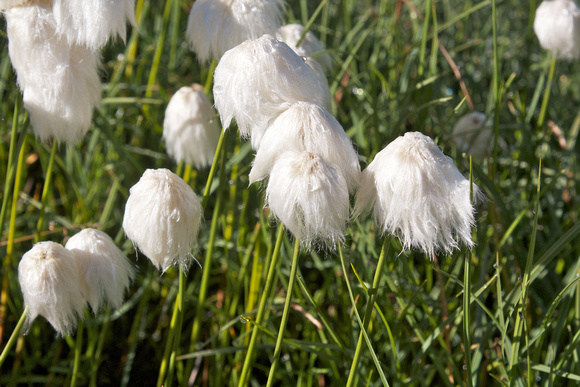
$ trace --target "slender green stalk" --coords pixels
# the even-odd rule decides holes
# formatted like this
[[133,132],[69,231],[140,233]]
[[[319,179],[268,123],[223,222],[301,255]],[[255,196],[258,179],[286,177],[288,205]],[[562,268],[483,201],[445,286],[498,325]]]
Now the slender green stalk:
[[350,283],[348,279],[347,272],[341,245],[339,242],[338,246],[338,250],[342,268],[345,278],[345,282],[347,287],[348,293],[353,309],[354,314],[361,328],[361,333],[362,333],[368,348],[370,352],[382,382],[384,386],[389,386],[388,382],[385,376],[369,338],[365,328],[363,321],[360,317],[353,294],[352,289]]
[[52,183],[52,172],[56,153],[57,149],[57,142],[53,140],[53,144],[50,156],[48,167],[46,173],[45,181],[42,194],[41,201],[41,207],[38,221],[37,226],[35,238],[35,242],[40,242],[41,232],[43,225],[46,205],[48,198],[48,194],[50,187]]
[[179,272],[179,284],[178,293],[176,297],[174,308],[163,358],[160,368],[157,382],[157,386],[163,386],[167,387],[172,385],[173,374],[175,367],[175,360],[179,347],[179,343],[181,335],[181,329],[183,313],[184,272],[180,267]]
[[[10,140],[7,170],[7,175],[5,178],[1,212],[0,213],[0,235],[2,235],[8,202],[10,188],[14,174],[14,169],[13,162],[16,150],[20,148],[23,145],[17,146],[17,134],[19,111],[19,101],[16,101],[14,111],[12,128]],[[25,133],[21,133],[22,141],[25,137]]]
[[499,109],[501,101],[500,95],[499,77],[500,79],[500,63],[497,32],[497,19],[496,0],[492,0],[492,20],[493,42],[493,56],[494,60],[493,65],[493,89],[495,105],[494,114],[494,132],[493,155],[493,163],[491,167],[491,178],[495,178],[495,173],[497,169],[497,161],[499,150],[498,144],[499,136]]
[[83,330],[84,324],[81,320],[78,325],[78,329],[77,329],[75,345],[73,369],[70,386],[75,387],[77,384],[78,375],[80,366],[80,360],[82,351],[83,335]]
[[292,260],[291,269],[285,303],[276,343],[272,362],[267,383],[267,387],[271,387],[274,382],[276,370],[278,366],[282,347],[282,343],[288,319],[292,298],[292,294],[295,283],[298,264],[299,250],[299,239],[296,237],[294,251]]
[[471,288],[471,253],[467,251],[464,255],[464,281],[463,304],[463,343],[464,347],[467,385],[471,387],[473,386],[472,373],[471,344],[471,338],[470,325],[471,319],[470,310]]
[[545,88],[540,113],[537,124],[537,129],[541,129],[544,123],[546,115],[548,103],[551,91],[552,83],[555,72],[555,70],[557,59],[555,55],[551,54],[552,58],[549,69],[548,78]]
[[384,237],[383,244],[375,272],[372,285],[372,289],[369,290],[369,301],[366,308],[363,323],[363,328],[359,334],[357,345],[355,350],[355,354],[352,362],[347,383],[347,387],[354,385],[355,377],[358,373],[356,371],[361,358],[364,339],[363,334],[363,329],[368,331],[372,313],[378,292],[378,289],[383,268],[386,261],[386,256],[390,246],[388,237]]
[[224,143],[226,135],[226,130],[222,130],[220,136],[217,147],[215,153],[214,158],[206,183],[201,203],[204,210],[208,201],[211,187],[217,168],[219,156],[224,148]]
[[523,324],[526,317],[526,311],[525,306],[528,295],[535,246],[539,215],[540,184],[541,178],[541,162],[540,160],[538,175],[537,193],[535,207],[535,214],[529,249],[521,284],[522,290],[521,292],[520,303],[516,312],[516,319],[514,327],[514,333],[512,343],[512,350],[508,368],[510,375],[510,386],[516,385],[516,372],[517,368],[516,365],[521,355],[519,352],[520,344],[523,332]]
[[25,308],[20,318],[9,339],[5,346],[0,355],[0,369],[7,357],[12,347],[18,339],[20,331],[26,319],[27,314],[29,310]]
[[419,76],[422,76],[424,72],[424,67],[426,47],[427,39],[428,35],[430,15],[431,9],[431,4],[432,0],[427,0],[425,7],[425,15],[423,29],[423,33],[421,42],[419,58],[418,73]]
[[[284,229],[283,225],[279,225],[278,233],[275,247],[271,258],[266,281],[259,304],[256,319],[255,318],[256,325],[260,325],[263,321],[267,299],[274,285],[276,276],[276,268],[284,233]],[[252,332],[248,349],[238,384],[239,387],[246,386],[249,384],[249,377],[253,361],[253,356],[255,349],[257,340],[260,330],[255,327]]]

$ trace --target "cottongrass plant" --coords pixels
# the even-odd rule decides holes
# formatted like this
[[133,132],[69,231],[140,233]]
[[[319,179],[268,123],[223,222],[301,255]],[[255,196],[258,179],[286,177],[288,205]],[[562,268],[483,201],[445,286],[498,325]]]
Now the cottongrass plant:
[[580,10],[573,0],[544,0],[536,10],[534,25],[534,30],[539,41],[542,47],[552,52],[556,57],[564,59],[577,59],[580,55]]
[[166,108],[163,126],[163,138],[166,144],[167,152],[178,162],[185,162],[189,164],[194,164],[196,168],[203,168],[211,165],[213,160],[220,136],[220,126],[218,125],[217,114],[213,108],[201,85],[196,85],[182,87],[172,96]]
[[87,302],[81,290],[79,272],[74,253],[55,242],[40,242],[35,244],[31,250],[24,254],[18,266],[18,276],[27,315],[27,327],[31,324],[38,315],[44,316],[60,335],[68,335],[74,332],[79,318],[83,319],[83,310]]
[[197,247],[197,236],[202,220],[202,206],[192,188],[179,177],[167,169],[147,169],[140,179],[130,190],[130,194],[126,203],[123,221],[123,228],[127,236],[133,243],[137,249],[147,256],[156,267],[164,272],[171,266],[175,265],[184,271],[188,270],[194,258],[191,250]]
[[226,52],[216,68],[214,76],[214,94],[215,106],[219,113],[223,127],[228,128],[235,117],[242,138],[251,138],[252,148],[258,149],[263,135],[270,124],[283,112],[293,104],[302,101],[309,102],[326,108],[330,107],[330,95],[327,87],[320,80],[312,69],[288,46],[269,35],[265,35],[257,39],[248,40]]
[[135,276],[135,268],[107,234],[99,230],[87,228],[72,236],[65,244],[65,248],[73,253],[79,272],[81,292],[88,302],[95,314],[100,310],[103,304],[110,304],[115,310],[122,306],[125,293]]
[[283,0],[199,0],[194,3],[189,14],[186,37],[201,62],[207,62],[212,59],[219,61],[226,51],[249,39],[256,39],[265,34],[273,35],[280,25],[284,4]]
[[[307,31],[305,35],[305,26],[298,24],[287,24],[278,29],[275,36],[278,40],[283,41],[299,55],[303,57],[313,57],[313,59],[321,65],[324,72],[328,73],[331,71],[333,64],[332,58],[329,53],[324,52],[324,47],[321,41],[316,37],[312,31]],[[303,40],[300,42],[303,34],[304,36]]]
[[490,153],[492,142],[492,137],[493,133],[491,127],[484,125],[487,119],[486,114],[479,112],[471,112],[461,117],[453,127],[451,136],[458,150],[467,154],[471,155],[474,159],[481,160]]
[[100,103],[101,87],[98,71],[100,61],[99,54],[84,46],[75,44],[70,45],[66,38],[57,33],[58,25],[50,7],[42,2],[37,4],[28,2],[22,6],[11,8],[3,12],[6,18],[10,57],[17,76],[19,86],[23,93],[24,107],[28,110],[34,132],[42,141],[53,138],[58,142],[66,142],[74,145],[83,137],[90,127],[93,109]]

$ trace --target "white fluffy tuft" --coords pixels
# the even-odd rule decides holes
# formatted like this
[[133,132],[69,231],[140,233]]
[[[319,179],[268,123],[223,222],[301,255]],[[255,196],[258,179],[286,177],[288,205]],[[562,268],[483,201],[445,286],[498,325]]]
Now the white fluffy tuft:
[[[375,220],[382,230],[398,237],[405,249],[412,248],[422,249],[430,256],[440,251],[450,253],[459,246],[461,241],[471,249],[473,245],[470,228],[475,224],[473,204],[470,199],[470,183],[454,165],[451,158],[444,155],[432,139],[418,132],[410,132],[396,139],[380,152],[363,172],[355,203],[355,214],[360,214],[370,205],[374,205]],[[473,184],[474,196],[478,202],[483,197],[477,186]]]
[[327,85],[323,84],[309,65],[285,44],[268,35],[265,35],[258,39],[246,41],[225,53],[215,70],[214,89],[215,106],[220,114],[223,128],[229,127],[232,119],[236,119],[242,137],[251,137],[252,147],[257,150],[265,130],[274,119],[292,104],[301,101],[305,101],[328,108],[331,103]]
[[96,314],[103,302],[110,304],[113,308],[117,309],[123,304],[124,292],[129,286],[135,275],[135,268],[107,234],[95,229],[84,229],[70,238],[64,247],[73,253],[79,270],[81,291]]
[[349,216],[349,194],[346,182],[337,165],[325,161],[320,157],[310,152],[285,152],[276,162],[271,172],[266,192],[266,204],[270,209],[274,217],[280,220],[288,230],[306,246],[311,247],[321,244],[331,248],[344,239],[343,233]]
[[135,26],[135,0],[53,0],[53,11],[57,24],[57,34],[64,36],[71,45],[83,45],[92,50],[97,50],[104,46],[111,37],[119,36],[124,42],[126,38],[126,22],[128,21]]
[[255,39],[265,34],[273,34],[280,25],[284,3],[282,0],[199,0],[194,3],[189,16],[186,37],[201,62],[207,62],[213,58],[218,61],[226,51],[249,39]]
[[280,154],[287,150],[315,153],[325,160],[336,165],[347,182],[348,188],[352,194],[357,187],[360,174],[360,167],[357,153],[354,149],[351,141],[335,118],[322,107],[306,102],[299,102],[294,104],[274,120],[272,124],[266,131],[261,141],[261,145],[256,154],[249,177],[251,183],[261,180],[267,177]]
[[327,53],[319,53],[325,49],[322,43],[311,31],[307,32],[300,46],[296,46],[304,32],[305,27],[299,24],[289,24],[279,28],[276,33],[276,38],[284,42],[300,56],[311,57],[321,65],[324,71],[329,72],[332,70],[332,57]]
[[211,165],[220,135],[220,127],[218,123],[217,115],[205,93],[201,90],[190,87],[182,87],[173,95],[166,108],[164,122],[163,137],[166,143],[168,154],[178,162],[183,161],[195,165],[198,169]]
[[68,335],[75,331],[78,318],[82,318],[86,301],[80,293],[78,268],[73,254],[56,242],[41,242],[35,244],[32,249],[23,256],[18,267],[18,275],[25,306],[28,310],[27,321],[28,327],[38,315],[44,316],[60,335]]
[[74,45],[70,47],[65,39],[56,34],[56,21],[48,6],[42,5],[16,7],[5,11],[9,41],[9,54],[18,78],[18,83],[23,93],[24,107],[28,110],[35,135],[43,140],[53,137],[59,142],[65,141],[70,144],[76,144],[90,128],[93,109],[100,103],[101,87],[98,71],[100,59],[98,54],[82,46]]
[[174,264],[178,264],[183,271],[188,269],[194,257],[191,252],[197,245],[197,237],[202,217],[202,207],[199,200],[189,185],[172,172],[166,169],[147,169],[141,178],[130,190],[130,195],[126,204],[123,222],[123,227],[127,236],[141,252],[145,254],[155,266],[165,271]]
[[542,47],[553,52],[557,57],[565,59],[574,59],[580,57],[580,10],[574,1],[570,0],[556,0],[552,1],[543,1],[536,11],[534,23],[534,30]]
[[454,126],[452,134],[453,139],[458,149],[462,152],[469,154],[475,159],[481,159],[489,153],[491,147],[492,131],[490,126],[484,126],[487,117],[484,113],[478,112],[472,112],[461,117]]

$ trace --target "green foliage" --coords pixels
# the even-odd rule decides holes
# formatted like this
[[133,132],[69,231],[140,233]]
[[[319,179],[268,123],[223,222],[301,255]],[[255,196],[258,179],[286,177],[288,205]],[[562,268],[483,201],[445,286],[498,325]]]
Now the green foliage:
[[[496,135],[494,156],[473,164],[473,181],[485,190],[489,201],[479,207],[475,249],[431,260],[418,251],[402,252],[397,240],[388,240],[385,266],[375,288],[372,284],[383,240],[369,216],[352,220],[342,252],[300,250],[298,276],[274,381],[278,386],[345,385],[359,339],[361,319],[376,293],[374,313],[368,322],[354,384],[377,386],[383,374],[389,385],[574,385],[580,381],[580,251],[578,134],[580,127],[580,68],[577,62],[557,61],[544,123],[538,124],[552,56],[540,48],[532,29],[535,1],[377,1],[331,0],[319,5],[303,0],[287,2],[286,21],[307,24],[313,15],[311,30],[321,38],[335,62],[330,78],[334,114],[355,143],[365,165],[390,141],[408,131],[420,131],[434,138],[467,177],[470,159],[456,150],[450,136],[455,121],[469,110],[469,102],[492,118]],[[121,227],[127,193],[146,168],[178,168],[165,153],[161,132],[165,107],[171,95],[181,86],[210,80],[210,66],[200,65],[183,38],[192,1],[137,1],[138,29],[131,29],[126,43],[115,41],[103,50],[103,102],[94,115],[92,129],[78,147],[59,145],[56,152],[43,216],[41,210],[52,146],[39,142],[33,136],[10,63],[3,19],[0,32],[0,173],[2,207],[0,245],[2,290],[0,302],[1,349],[5,346],[24,309],[16,272],[20,257],[32,247],[40,220],[40,239],[61,242],[87,225],[105,230],[140,268],[122,309],[86,315],[81,340],[58,338],[44,318],[38,318],[11,350],[1,368],[0,384],[69,384],[74,370],[77,385],[148,385],[158,379],[179,287],[179,273],[172,269],[161,276],[143,256],[137,256]],[[238,385],[252,331],[259,330],[249,384],[266,385],[282,314],[294,250],[292,238],[283,234],[276,257],[271,292],[263,293],[276,243],[277,226],[263,209],[263,187],[247,184],[253,155],[249,144],[238,139],[232,131],[224,137],[224,157],[211,187],[195,263],[187,274],[183,286],[183,320],[173,378],[175,385],[186,385],[191,377],[197,385]],[[191,184],[201,198],[209,170],[192,171]],[[268,299],[260,322],[256,316],[262,294]],[[565,143],[560,142],[550,122],[562,130]]]

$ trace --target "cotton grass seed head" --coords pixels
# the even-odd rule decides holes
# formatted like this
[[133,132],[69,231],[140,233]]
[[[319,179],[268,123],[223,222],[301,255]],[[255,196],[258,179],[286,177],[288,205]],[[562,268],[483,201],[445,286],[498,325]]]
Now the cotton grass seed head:
[[478,112],[472,112],[465,115],[458,120],[453,129],[452,134],[453,140],[460,151],[471,155],[475,159],[481,159],[489,153],[491,147],[492,133],[491,127],[484,125],[486,121],[487,117],[484,113]]
[[191,9],[188,22],[186,37],[201,62],[207,62],[213,58],[218,61],[226,51],[249,39],[255,39],[265,34],[273,34],[280,25],[284,1],[280,0],[196,0]]
[[30,0],[0,0],[0,10],[3,10],[8,9],[14,7],[23,5],[29,1]]
[[220,114],[223,128],[229,127],[232,119],[236,119],[242,137],[251,137],[252,147],[257,150],[265,130],[275,118],[296,102],[305,101],[328,108],[330,104],[330,97],[327,86],[323,84],[309,65],[285,44],[268,35],[265,35],[258,39],[246,41],[225,53],[215,70],[213,90],[216,108]]
[[56,32],[57,26],[54,16],[47,5],[41,4],[11,8],[5,12],[9,42],[9,54],[17,76],[19,86],[23,93],[23,104],[29,113],[35,135],[42,140],[53,138],[57,141],[75,145],[81,139],[90,127],[93,109],[100,103],[101,87],[98,69],[100,60],[98,54],[83,46],[69,44],[64,37],[59,36]]
[[18,267],[18,275],[25,306],[28,310],[27,319],[27,327],[39,315],[44,316],[60,335],[68,335],[75,331],[78,318],[82,318],[84,308],[86,301],[80,290],[79,283],[79,274],[76,262],[72,253],[56,242],[41,242],[35,244],[32,249],[23,256]]
[[[469,247],[473,246],[471,229],[474,224],[474,208],[470,198],[470,183],[458,170],[454,165],[452,159],[444,155],[432,139],[418,132],[410,132],[396,139],[380,152],[363,172],[359,189],[356,196],[355,214],[361,214],[369,205],[374,205],[375,220],[382,230],[399,238],[404,248],[420,248],[431,257],[437,252],[451,253],[462,242]],[[477,187],[473,185],[475,200],[479,200],[482,196]]]
[[106,44],[109,39],[118,36],[125,42],[126,36],[126,26],[127,20],[135,26],[135,0],[53,0],[53,11],[57,24],[57,33],[62,36],[72,45],[82,45],[93,50],[98,50]]
[[580,57],[580,10],[574,1],[570,0],[544,0],[536,10],[534,25],[534,30],[542,47],[550,51],[559,58],[566,59],[574,59]]
[[288,150],[314,153],[326,161],[334,164],[345,178],[348,188],[352,194],[357,187],[360,175],[360,166],[358,156],[354,149],[351,141],[335,118],[323,108],[317,105],[306,102],[299,102],[294,104],[274,120],[272,124],[266,131],[262,139],[260,147],[257,151],[249,177],[251,183],[261,180],[267,177],[279,155]]
[[299,46],[296,46],[305,30],[305,27],[299,24],[288,24],[279,28],[276,33],[276,38],[279,40],[284,42],[299,55],[305,57],[313,57],[322,67],[324,71],[329,72],[332,70],[332,57],[327,53],[322,53],[324,47],[321,41],[310,31],[306,33],[303,40]]
[[103,303],[107,303],[116,309],[122,305],[125,291],[129,286],[135,274],[135,268],[107,234],[95,229],[84,229],[70,238],[64,247],[73,253],[79,271],[81,291],[95,313],[99,310]]
[[199,200],[189,185],[172,172],[166,169],[147,169],[137,184],[130,189],[130,195],[126,204],[123,222],[123,227],[127,236],[140,251],[148,257],[155,266],[164,271],[173,265],[179,265],[182,270],[187,270],[194,258],[191,252],[197,245],[197,237],[202,217],[202,207]]
[[349,215],[349,194],[347,184],[337,165],[324,161],[321,157],[309,152],[289,152],[284,153],[276,162],[271,172],[266,192],[266,204],[270,209],[273,216],[282,222],[287,229],[307,247],[323,246],[334,248],[337,242],[343,240],[343,234]]
[[173,95],[166,108],[163,129],[163,138],[166,144],[168,154],[178,162],[183,161],[195,165],[198,169],[211,165],[220,135],[220,128],[216,113],[200,85],[194,87],[182,87]]

